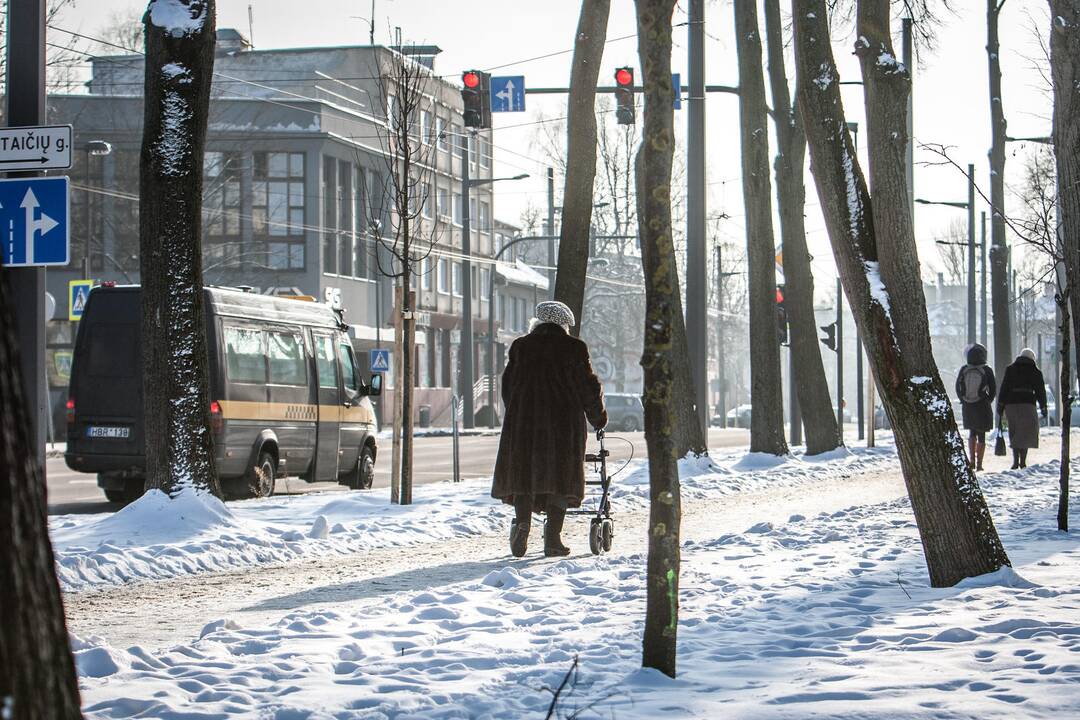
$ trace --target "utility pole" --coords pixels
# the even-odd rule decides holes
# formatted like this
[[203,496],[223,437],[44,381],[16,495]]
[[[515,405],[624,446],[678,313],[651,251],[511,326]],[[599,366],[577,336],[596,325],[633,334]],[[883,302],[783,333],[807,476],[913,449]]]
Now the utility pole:
[[707,436],[708,420],[706,281],[705,225],[706,211],[705,199],[706,183],[705,163],[706,151],[705,141],[704,24],[704,0],[688,0],[688,67],[689,81],[687,141],[689,151],[687,161],[687,248],[686,271],[686,329],[694,399],[701,427]]
[[987,345],[988,339],[987,335],[988,329],[987,296],[987,247],[986,224],[986,212],[981,210],[981,234],[980,257],[981,270],[980,277],[981,286],[980,293],[980,343],[985,347],[990,347]]
[[844,394],[843,385],[843,290],[841,278],[837,276],[836,287],[836,307],[837,311],[836,330],[837,376],[837,420],[842,439],[844,430],[843,417]]
[[1010,293],[1011,257],[1006,242],[1004,173],[1006,160],[1005,147],[1007,136],[1007,126],[1003,108],[998,23],[1001,6],[1000,0],[987,0],[987,50],[989,83],[989,100],[991,116],[991,147],[989,153],[990,169],[991,241],[989,258],[991,277],[990,289],[994,315],[993,368],[999,380],[1003,377],[1005,367],[1013,360],[1012,349],[1015,305],[1009,298],[1015,298],[1015,292]]
[[717,298],[717,350],[719,398],[717,408],[717,413],[721,428],[726,428],[726,358],[724,338],[724,314],[723,289],[722,250],[719,242],[715,247],[715,282]]
[[[462,317],[461,340],[459,347],[460,377],[461,377],[460,390],[462,398],[463,428],[470,429],[474,427],[474,387],[471,267],[470,165],[469,138],[474,136],[470,134],[461,138],[462,175],[462,270],[461,274],[462,304]],[[404,378],[402,382],[411,382],[411,378]]]
[[[0,268],[6,276],[14,308],[16,339],[19,350],[24,398],[33,421],[29,434],[43,477],[45,472],[45,444],[48,413],[46,400],[47,390],[43,370],[45,366],[45,325],[47,320],[45,309],[46,278],[44,267]],[[8,127],[42,125],[46,119],[45,96],[45,0],[19,0],[7,6],[6,115]],[[40,172],[12,173],[8,177],[38,176]]]
[[967,290],[968,296],[967,319],[967,341],[969,345],[976,343],[976,295],[975,272],[976,268],[975,247],[975,216],[974,201],[975,195],[974,164],[968,164],[968,199],[967,203],[968,223],[968,285]]
[[545,233],[548,237],[547,246],[547,258],[548,294],[549,300],[554,298],[556,256],[555,242],[554,199],[554,169],[549,167],[547,171],[547,197],[548,207]]
[[865,438],[864,413],[864,395],[863,390],[864,384],[863,361],[863,347],[860,333],[856,326],[856,396],[857,400],[856,404],[857,420],[857,437],[860,441]]

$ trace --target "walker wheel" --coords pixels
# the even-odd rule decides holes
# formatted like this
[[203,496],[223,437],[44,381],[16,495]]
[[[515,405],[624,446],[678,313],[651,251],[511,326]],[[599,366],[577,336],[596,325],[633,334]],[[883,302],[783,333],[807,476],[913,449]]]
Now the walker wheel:
[[604,552],[609,552],[612,546],[613,532],[613,521],[609,519],[605,519],[600,523],[601,529],[602,548]]
[[603,544],[601,524],[600,521],[594,518],[590,524],[589,535],[589,544],[592,554],[597,555],[601,553]]

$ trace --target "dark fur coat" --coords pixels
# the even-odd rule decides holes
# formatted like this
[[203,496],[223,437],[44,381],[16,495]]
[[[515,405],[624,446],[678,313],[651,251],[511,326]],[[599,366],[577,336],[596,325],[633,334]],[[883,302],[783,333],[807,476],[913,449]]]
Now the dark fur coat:
[[584,458],[587,438],[586,417],[595,429],[607,424],[602,387],[592,368],[586,344],[552,323],[541,323],[528,334],[514,341],[509,351],[509,360],[502,377],[503,400],[506,408],[495,469],[492,496],[512,505],[515,495],[526,494],[533,496],[535,506],[541,507],[547,495],[556,495],[565,498],[569,507],[579,507],[584,496]]

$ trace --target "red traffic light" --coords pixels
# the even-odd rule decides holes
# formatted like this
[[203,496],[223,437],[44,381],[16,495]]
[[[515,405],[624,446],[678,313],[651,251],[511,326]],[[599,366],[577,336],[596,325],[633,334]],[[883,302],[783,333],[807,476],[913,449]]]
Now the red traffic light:
[[779,287],[777,287],[776,292],[776,302],[779,304],[783,304],[784,300],[783,290]]
[[464,86],[469,89],[475,89],[479,87],[480,83],[480,75],[475,71],[465,71],[462,76],[462,81]]
[[615,80],[617,85],[621,87],[632,87],[634,80],[633,68],[623,67],[617,69],[615,73]]

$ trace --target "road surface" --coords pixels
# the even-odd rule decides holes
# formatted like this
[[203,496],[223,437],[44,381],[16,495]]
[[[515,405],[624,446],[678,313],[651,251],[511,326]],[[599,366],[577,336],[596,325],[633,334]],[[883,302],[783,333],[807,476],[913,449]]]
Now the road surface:
[[[46,463],[49,515],[116,511],[121,505],[108,502],[97,485],[95,475],[75,472],[69,469],[62,458],[51,458]],[[453,472],[452,437],[417,437],[414,454],[414,483],[438,482],[450,478]],[[461,473],[464,478],[489,476],[493,468],[499,440],[497,435],[460,437]],[[612,432],[607,447],[612,453],[611,462],[619,464],[628,457],[630,448],[615,437],[625,438],[634,444],[635,457],[645,457],[644,433]],[[307,483],[294,477],[277,479],[276,490],[277,494],[341,490],[342,486],[329,482]],[[746,446],[749,442],[749,431],[744,429],[715,429],[710,429],[710,447],[718,448]],[[389,488],[390,460],[390,439],[382,439],[380,443],[380,455],[376,464],[374,488]]]

